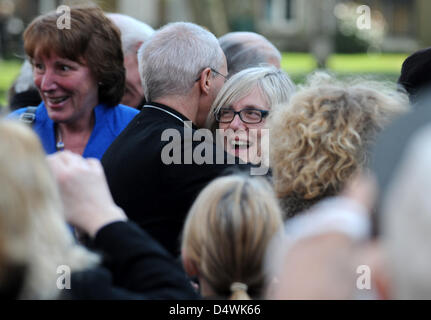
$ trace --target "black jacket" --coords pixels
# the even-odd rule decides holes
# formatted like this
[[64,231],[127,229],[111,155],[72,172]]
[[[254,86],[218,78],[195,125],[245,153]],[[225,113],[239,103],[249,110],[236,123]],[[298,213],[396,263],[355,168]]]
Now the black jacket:
[[181,266],[177,262],[163,247],[132,222],[116,222],[103,227],[97,234],[94,241],[94,248],[104,256],[104,265],[99,267],[80,272],[72,273],[70,290],[64,290],[62,298],[67,299],[78,299],[82,300],[93,299],[103,300],[108,299],[175,299],[199,299],[200,297],[193,289]]
[[[186,215],[197,195],[210,181],[219,176],[232,172],[232,167],[244,170],[250,170],[249,164],[234,165],[226,163],[239,162],[239,158],[234,158],[222,150],[217,151],[217,146],[211,141],[201,145],[199,141],[193,141],[192,134],[196,133],[197,127],[192,124],[192,129],[184,129],[184,121],[190,121],[178,112],[166,106],[155,103],[150,103],[156,109],[146,106],[129,124],[108,149],[102,158],[102,162],[110,189],[115,202],[125,211],[128,217],[139,225],[158,241],[174,255],[179,255],[179,238]],[[164,147],[169,145],[170,141],[162,141],[162,133],[168,129],[174,129],[179,135],[180,141],[178,145],[181,151],[181,164],[165,164],[162,160],[162,154]],[[191,157],[192,152],[201,150],[204,146],[211,150],[213,163],[215,162],[217,153],[221,158],[222,164],[198,164],[194,161],[190,164],[184,164],[184,153]],[[169,131],[164,134],[173,134]]]

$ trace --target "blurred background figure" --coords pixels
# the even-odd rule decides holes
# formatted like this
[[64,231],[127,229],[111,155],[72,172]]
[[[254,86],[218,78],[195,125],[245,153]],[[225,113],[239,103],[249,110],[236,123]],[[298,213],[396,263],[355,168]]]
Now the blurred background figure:
[[219,38],[220,45],[226,56],[228,67],[229,77],[231,77],[235,74],[244,69],[252,67],[256,67],[262,65],[269,64],[273,65],[277,68],[281,68],[281,54],[275,46],[263,36],[253,32],[231,32]]
[[154,33],[154,29],[145,23],[124,14],[108,13],[107,15],[121,31],[121,37],[124,59],[124,64],[126,71],[126,76],[125,91],[121,101],[122,104],[135,108],[141,108],[145,103],[145,98],[139,73],[137,54],[139,47]]
[[[11,117],[26,117],[40,137],[47,154],[62,150],[68,150],[86,157],[101,158],[107,148],[138,112],[134,109],[119,104],[124,92],[125,72],[119,31],[99,7],[72,7],[70,11],[72,29],[57,29],[58,12],[50,12],[35,19],[27,28],[24,34],[24,45],[26,53],[33,66],[33,77],[43,101],[31,115],[26,107],[11,113]],[[89,29],[95,32],[89,35]]]
[[21,68],[20,73],[10,89],[9,88],[8,96],[9,100],[8,105],[10,110],[13,111],[23,107],[32,106],[38,106],[42,100],[33,79],[33,72],[31,64],[28,60],[25,60]]
[[411,102],[416,102],[418,97],[423,94],[425,94],[430,91],[431,85],[431,76],[429,72],[431,68],[431,48],[426,48],[421,50],[417,51],[411,55],[403,62],[400,76],[398,82],[408,93],[410,97]]
[[277,108],[270,117],[268,124],[271,129],[270,149],[270,163],[273,173],[275,190],[285,214],[290,217],[308,208],[325,197],[337,195],[352,175],[368,166],[369,156],[369,149],[373,144],[378,132],[396,116],[408,110],[408,98],[384,83],[363,81],[339,82],[325,73],[317,73],[309,79],[308,83],[299,90],[285,107]]
[[[281,104],[286,104],[295,90],[295,85],[285,72],[272,66],[249,68],[241,71],[228,80],[219,93],[213,104],[207,120],[207,127],[213,132],[215,140],[221,137],[222,141],[217,141],[225,147],[226,151],[241,159],[245,162],[250,162],[256,164],[263,164],[268,167],[269,152],[261,149],[269,147],[267,142],[263,147],[262,142],[263,138],[268,141],[269,137],[265,137],[265,130],[261,130],[265,127],[266,119],[271,110]],[[224,130],[218,138],[216,134],[217,129]]]
[[264,259],[269,242],[282,229],[282,215],[270,186],[265,180],[239,175],[234,175],[227,177],[219,178],[208,185],[199,195],[188,214],[183,231],[182,242],[182,258],[184,267],[189,276],[198,278],[200,286],[200,292],[203,297],[237,300],[262,299],[266,287],[264,269]]

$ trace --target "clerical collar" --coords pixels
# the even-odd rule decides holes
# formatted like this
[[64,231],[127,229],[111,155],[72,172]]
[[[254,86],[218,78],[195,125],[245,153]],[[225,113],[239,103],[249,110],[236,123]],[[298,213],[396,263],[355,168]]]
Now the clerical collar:
[[193,122],[177,111],[163,104],[153,102],[149,102],[143,106],[141,110],[148,109],[155,109],[163,112],[170,115],[170,116],[175,118],[184,123],[184,125],[190,128],[189,122],[193,124],[191,128],[196,129],[198,128],[192,123]]

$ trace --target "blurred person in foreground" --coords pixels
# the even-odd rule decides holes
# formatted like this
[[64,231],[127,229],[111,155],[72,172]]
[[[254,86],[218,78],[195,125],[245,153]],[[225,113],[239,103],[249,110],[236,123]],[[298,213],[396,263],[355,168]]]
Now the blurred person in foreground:
[[101,158],[106,150],[112,142],[134,117],[139,111],[119,104],[124,92],[125,72],[119,31],[98,7],[72,7],[70,11],[71,21],[71,29],[59,29],[56,24],[60,14],[53,12],[37,17],[27,28],[24,33],[24,49],[33,67],[34,82],[43,101],[34,112],[25,107],[12,113],[9,117],[18,117],[22,120],[31,124],[41,140],[47,155],[64,149],[88,157]]
[[226,151],[246,162],[258,164],[263,163],[267,168],[269,164],[268,158],[269,154],[268,147],[269,143],[264,141],[269,139],[265,125],[267,117],[273,108],[281,104],[286,104],[295,90],[295,86],[287,74],[283,71],[271,66],[249,68],[241,71],[228,80],[219,93],[213,104],[207,120],[207,126],[212,132],[217,142],[222,144]]
[[[268,280],[269,286],[265,296],[270,299],[281,299],[286,300],[297,299],[314,300],[374,299],[378,297],[377,290],[372,286],[365,282],[366,290],[361,290],[363,284],[360,276],[367,264],[371,265],[370,254],[363,254],[369,251],[371,228],[369,211],[373,208],[376,190],[375,181],[367,176],[357,176],[348,183],[341,194],[336,197],[328,197],[300,215],[294,217],[286,221],[284,239],[271,242],[266,261],[266,274],[270,276]],[[371,278],[375,275],[372,269]]]
[[381,243],[380,252],[383,264],[377,265],[378,269],[376,282],[379,286],[381,296],[394,299],[431,299],[431,284],[430,280],[431,260],[429,236],[431,228],[431,209],[429,193],[431,185],[431,126],[428,125],[415,134],[408,146],[383,200],[383,210],[380,223],[381,227]]
[[154,33],[154,29],[145,23],[124,14],[112,13],[108,13],[107,15],[121,31],[121,37],[124,59],[124,64],[126,71],[125,90],[122,98],[121,103],[128,106],[139,109],[145,104],[145,98],[139,73],[137,54],[138,50],[143,43],[148,40],[150,36]]
[[278,49],[268,40],[262,35],[252,32],[230,32],[219,38],[219,42],[222,49],[226,56],[228,67],[230,77],[242,70],[252,67],[257,67],[263,65],[272,65],[279,69],[281,66],[281,62],[282,56]]
[[286,106],[277,108],[266,122],[271,129],[270,149],[270,165],[273,171],[274,187],[286,216],[291,217],[305,210],[326,197],[336,195],[341,191],[352,176],[369,165],[370,147],[374,144],[377,134],[392,120],[409,109],[407,96],[384,83],[359,79],[341,82],[324,73],[316,73],[309,78],[308,82],[293,95]]
[[[85,159],[68,151],[49,156],[47,160],[37,136],[23,124],[10,121],[0,121],[0,178],[2,182],[0,196],[0,297],[13,299],[192,299],[197,297],[177,262],[156,242],[138,227],[128,221],[122,210],[115,205],[109,192],[100,162],[96,159]],[[66,220],[91,236],[95,250],[101,254],[94,254],[76,243],[66,224]]]

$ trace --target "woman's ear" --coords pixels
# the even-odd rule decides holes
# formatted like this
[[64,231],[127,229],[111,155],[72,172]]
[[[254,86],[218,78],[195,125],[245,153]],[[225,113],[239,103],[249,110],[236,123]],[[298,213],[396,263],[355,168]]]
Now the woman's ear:
[[197,277],[199,272],[195,262],[188,257],[186,252],[185,249],[182,249],[181,252],[181,257],[183,266],[185,271],[189,277]]

